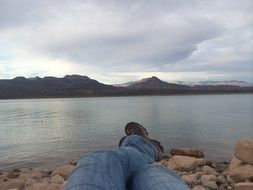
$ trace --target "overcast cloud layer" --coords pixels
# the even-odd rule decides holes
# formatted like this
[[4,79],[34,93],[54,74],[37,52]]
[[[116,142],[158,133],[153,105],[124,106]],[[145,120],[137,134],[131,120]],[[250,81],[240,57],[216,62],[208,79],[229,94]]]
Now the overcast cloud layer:
[[70,0],[0,0],[0,78],[12,78],[16,76],[24,76],[28,77],[53,75],[54,76],[63,76],[67,74],[82,74],[106,83],[119,83],[155,75],[166,81],[181,80],[229,80],[233,79],[253,82],[253,0],[220,0],[214,1],[192,0],[137,0],[133,1],[127,0]]

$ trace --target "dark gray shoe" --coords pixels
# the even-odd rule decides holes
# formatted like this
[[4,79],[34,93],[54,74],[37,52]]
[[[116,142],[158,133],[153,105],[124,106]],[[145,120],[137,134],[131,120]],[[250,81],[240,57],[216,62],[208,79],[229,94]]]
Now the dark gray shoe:
[[[156,161],[160,161],[164,152],[164,149],[160,142],[154,139],[151,139],[149,138],[147,130],[140,124],[135,122],[129,122],[125,127],[125,132],[127,136],[132,135],[138,135],[143,137],[150,141],[156,148],[158,152],[158,159],[157,157]],[[122,137],[119,143],[119,146],[121,146],[122,142],[125,138],[124,136],[123,139]]]
[[125,127],[125,132],[127,136],[132,135],[137,135],[145,137],[148,137],[148,133],[146,129],[143,126],[138,123],[134,122],[132,122],[128,123]]

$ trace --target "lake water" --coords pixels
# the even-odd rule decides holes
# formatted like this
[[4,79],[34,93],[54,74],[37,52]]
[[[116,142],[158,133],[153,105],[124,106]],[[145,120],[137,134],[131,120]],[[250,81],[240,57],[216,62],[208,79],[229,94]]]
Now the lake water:
[[124,125],[130,121],[137,121],[144,125],[148,130],[150,135],[163,143],[167,152],[173,147],[194,147],[201,148],[204,152],[207,158],[216,161],[227,161],[232,157],[234,143],[239,139],[245,137],[253,137],[253,94],[239,94],[235,95],[204,95],[170,96],[154,96],[120,97],[82,98],[56,99],[36,99],[14,100],[0,100],[0,170],[8,170],[14,168],[32,167],[46,170],[66,162],[78,155],[89,152],[96,149],[109,149],[117,146],[119,140],[124,134]]

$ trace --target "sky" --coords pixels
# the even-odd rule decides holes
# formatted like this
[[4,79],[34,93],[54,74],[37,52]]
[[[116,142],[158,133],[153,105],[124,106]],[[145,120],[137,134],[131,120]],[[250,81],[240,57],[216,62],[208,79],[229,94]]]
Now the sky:
[[253,0],[247,0],[133,0],[25,0],[0,0],[0,79],[10,79],[17,76],[34,77],[54,76],[59,77],[69,74],[76,74],[85,75],[108,84],[117,84],[136,80],[147,77],[156,76],[165,81],[192,81],[215,80],[241,80],[253,83]]

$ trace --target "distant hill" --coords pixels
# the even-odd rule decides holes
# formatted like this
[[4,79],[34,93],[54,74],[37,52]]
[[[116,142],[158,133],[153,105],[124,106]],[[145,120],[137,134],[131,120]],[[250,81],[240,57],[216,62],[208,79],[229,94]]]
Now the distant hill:
[[157,95],[180,94],[193,94],[216,93],[253,93],[253,86],[250,85],[242,81],[221,81],[223,82],[206,81],[197,83],[181,82],[170,83],[161,80],[155,76],[137,81],[119,85],[107,85],[99,82],[86,76],[76,75],[66,75],[64,78],[48,77],[41,78],[39,77],[31,78],[17,77],[13,79],[0,80],[0,99],[27,98],[39,98],[62,97],[78,97],[101,96],[114,96],[137,95]]
[[0,98],[15,98],[52,97],[66,97],[89,96],[97,96],[106,94],[113,90],[117,88],[110,85],[106,85],[101,83],[86,76],[74,75],[67,75],[62,78],[50,77],[38,78],[40,77],[31,78],[17,77],[11,80],[0,80]]
[[154,76],[150,77],[152,78],[146,78],[142,79],[139,81],[133,82],[127,86],[125,86],[131,89],[170,89],[179,88],[183,88],[187,87],[185,85],[181,85],[170,83],[163,81],[158,78]]

